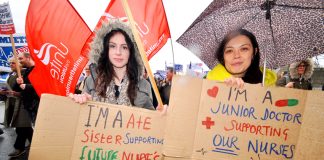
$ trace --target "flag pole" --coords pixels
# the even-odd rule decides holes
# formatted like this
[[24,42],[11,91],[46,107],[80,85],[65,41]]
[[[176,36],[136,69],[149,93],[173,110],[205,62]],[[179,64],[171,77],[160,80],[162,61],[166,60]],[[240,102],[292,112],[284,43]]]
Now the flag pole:
[[14,35],[10,34],[10,39],[12,47],[14,58],[14,60],[16,64],[16,70],[19,78],[20,76],[21,78],[21,73],[20,69],[19,65],[20,67],[18,60],[17,53],[16,52],[15,45],[14,41],[13,36]]
[[123,8],[127,16],[131,26],[131,29],[133,33],[135,40],[138,46],[139,51],[145,67],[146,69],[154,91],[156,97],[159,105],[163,106],[163,103],[159,92],[154,78],[150,67],[148,61],[147,57],[145,53],[143,44],[138,34],[138,32],[135,26],[134,19],[128,4],[127,1],[128,0],[122,0],[122,2]]
[[[170,39],[172,52],[173,66],[173,73],[175,74],[176,73],[175,68],[176,70],[175,66],[175,62],[174,49],[172,39],[171,32],[170,34]],[[162,0],[161,0],[163,8],[164,8],[164,5]],[[166,15],[166,19],[169,19],[167,17]],[[167,21],[168,23],[168,20]]]
[[265,82],[266,70],[267,56],[265,53],[264,67],[263,70],[262,82],[262,86],[265,86]]
[[172,40],[171,36],[170,38],[171,44],[172,53],[173,63],[173,73],[176,73],[175,69],[176,70],[175,66],[175,62],[174,51]]

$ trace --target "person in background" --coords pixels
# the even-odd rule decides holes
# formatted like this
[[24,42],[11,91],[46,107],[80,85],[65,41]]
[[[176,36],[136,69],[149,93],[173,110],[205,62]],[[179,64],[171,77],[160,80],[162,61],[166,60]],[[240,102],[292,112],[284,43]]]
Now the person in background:
[[[241,88],[244,86],[244,83],[248,83],[255,84],[262,83],[263,75],[262,73],[263,69],[259,67],[260,65],[260,52],[259,48],[258,43],[255,36],[250,32],[244,29],[240,29],[235,31],[229,32],[222,41],[219,47],[216,52],[215,56],[219,63],[207,74],[206,78],[210,80],[215,80],[223,82],[230,86]],[[265,86],[271,86],[275,84],[276,80],[276,74],[270,70],[266,69],[265,80]]]
[[11,69],[11,71],[7,80],[7,83],[10,88],[3,90],[0,91],[0,94],[4,95],[7,97],[5,103],[5,107],[4,126],[7,127],[11,127],[12,121],[13,120],[15,121],[16,116],[19,111],[20,99],[19,92],[12,90],[16,85],[16,79],[18,78],[17,69],[17,65],[19,65],[21,71],[23,74],[23,70],[21,70],[21,66],[20,64],[16,64],[14,57],[12,57],[8,59],[9,65]]
[[[285,71],[281,71],[283,72],[278,72],[277,75],[277,80],[278,80],[285,76],[287,76],[287,73],[289,72]],[[277,81],[277,82],[278,82],[279,81]]]
[[[25,69],[24,74],[22,74],[22,77],[18,77],[16,80],[17,84],[14,88],[15,91],[20,91],[20,100],[21,102],[19,106],[21,113],[20,112],[17,114],[28,114],[23,117],[27,118],[23,120],[24,124],[24,125],[20,126],[16,126],[16,133],[17,135],[14,146],[15,150],[7,156],[14,157],[18,157],[25,153],[27,151],[25,145],[27,139],[31,145],[33,133],[32,123],[35,121],[37,113],[39,101],[39,97],[36,92],[28,77],[32,70],[33,70],[35,63],[32,58],[29,52],[18,53],[18,58],[20,63]],[[20,119],[22,115],[18,115]],[[18,122],[22,122],[21,118]]]
[[127,24],[117,20],[109,20],[109,23],[103,23],[101,28],[97,32],[91,45],[90,56],[90,60],[93,64],[90,65],[90,71],[94,78],[89,78],[86,80],[84,89],[82,94],[71,94],[68,96],[78,103],[84,103],[89,100],[94,99],[92,100],[114,104],[123,105],[135,107],[139,107],[147,109],[154,110],[152,99],[151,87],[148,81],[144,79],[142,75],[143,71],[143,67],[141,58],[131,30]]
[[[0,99],[1,101],[5,101],[5,107],[4,118],[4,122],[0,124],[3,125],[5,127],[9,127],[8,122],[10,123],[14,108],[14,106],[9,105],[9,102],[13,103],[12,102],[12,100],[13,98],[9,96],[9,89],[5,87],[0,89]],[[9,65],[12,71],[15,70],[16,65],[13,58],[10,58],[8,59]],[[1,136],[4,132],[1,127],[0,129],[0,134]],[[7,75],[7,72],[1,72],[1,74],[6,75]],[[13,73],[11,71],[8,76],[9,76]],[[8,79],[7,82],[8,84]],[[10,87],[12,87],[11,85]]]
[[[151,86],[151,90],[153,98],[153,105],[156,110],[157,105],[158,107],[158,102],[155,94],[150,80],[147,72],[146,68],[144,69],[143,78],[145,79],[149,82]],[[157,84],[157,81],[156,82]]]
[[298,62],[292,63],[289,68],[289,76],[283,77],[277,81],[277,86],[280,86],[290,88],[294,88],[308,90],[312,90],[311,76],[312,76],[314,68],[314,64],[312,60],[313,59],[308,59]]
[[82,91],[84,88],[85,83],[87,79],[90,75],[90,70],[89,65],[91,64],[87,64],[84,69],[84,75],[81,81],[77,84],[76,88],[75,93],[78,94],[82,93]]
[[169,100],[170,96],[171,88],[172,79],[174,74],[174,69],[171,67],[170,66],[167,70],[166,76],[165,83],[160,89],[160,93],[163,104],[165,104],[169,105]]

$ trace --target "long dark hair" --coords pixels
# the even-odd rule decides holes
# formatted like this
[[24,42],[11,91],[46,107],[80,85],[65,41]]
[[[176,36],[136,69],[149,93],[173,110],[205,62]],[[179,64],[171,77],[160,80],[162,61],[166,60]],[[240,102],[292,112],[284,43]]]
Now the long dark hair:
[[98,91],[98,95],[102,97],[106,97],[106,90],[113,78],[116,74],[113,68],[113,66],[109,59],[108,54],[109,56],[109,41],[113,35],[114,36],[117,33],[121,33],[124,37],[130,52],[128,63],[126,65],[126,73],[128,77],[129,81],[129,83],[127,91],[128,98],[129,98],[132,105],[134,105],[134,101],[136,96],[136,87],[139,81],[139,69],[138,71],[139,64],[136,58],[135,52],[135,48],[134,44],[127,33],[124,30],[117,28],[106,34],[104,38],[103,45],[104,46],[103,50],[100,54],[100,56],[98,60],[98,65],[97,69],[98,77],[95,83],[96,88],[95,86],[97,93]]
[[225,67],[224,54],[225,47],[228,42],[235,37],[241,35],[243,35],[249,38],[252,44],[253,48],[253,57],[252,61],[245,74],[242,78],[244,82],[255,84],[257,83],[261,83],[262,81],[262,73],[259,67],[260,59],[260,57],[259,46],[255,36],[250,32],[244,29],[240,29],[228,33],[223,40],[217,50],[215,55],[218,61]]

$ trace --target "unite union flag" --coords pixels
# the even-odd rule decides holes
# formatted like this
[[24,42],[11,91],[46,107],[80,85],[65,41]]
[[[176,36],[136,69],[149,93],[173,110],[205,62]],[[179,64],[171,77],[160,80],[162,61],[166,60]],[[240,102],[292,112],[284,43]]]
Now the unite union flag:
[[[128,3],[136,24],[137,29],[143,43],[145,52],[148,59],[149,60],[164,46],[170,36],[170,32],[163,4],[161,0],[127,0]],[[95,30],[101,27],[102,23],[108,20],[117,18],[127,23],[128,19],[126,14],[124,11],[121,0],[111,0],[109,4],[104,13],[97,24]]]
[[30,73],[29,78],[38,95],[44,93],[48,93],[65,96],[72,92],[73,93],[80,74],[88,61],[87,53],[82,53],[82,49],[89,36],[91,35],[91,31],[83,20],[70,3],[68,0],[31,0],[29,6],[26,19],[26,36],[31,56],[35,62],[35,66],[32,72]]

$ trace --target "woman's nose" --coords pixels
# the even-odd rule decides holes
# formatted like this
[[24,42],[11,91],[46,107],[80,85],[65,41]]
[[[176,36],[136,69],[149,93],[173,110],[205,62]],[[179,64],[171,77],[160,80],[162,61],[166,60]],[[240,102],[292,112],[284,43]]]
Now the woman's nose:
[[234,57],[236,58],[240,57],[240,51],[238,50],[234,50]]
[[122,47],[116,47],[116,54],[119,55],[122,53]]

